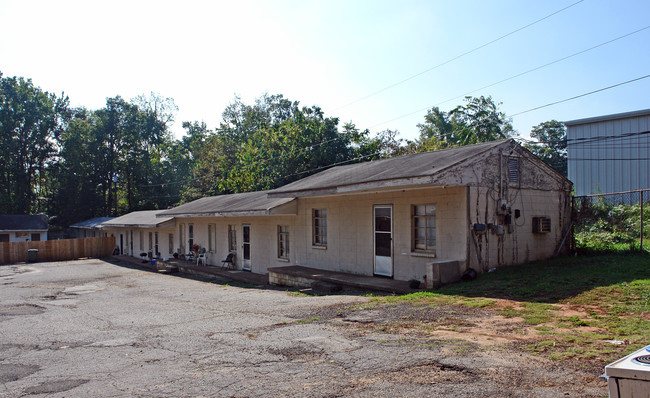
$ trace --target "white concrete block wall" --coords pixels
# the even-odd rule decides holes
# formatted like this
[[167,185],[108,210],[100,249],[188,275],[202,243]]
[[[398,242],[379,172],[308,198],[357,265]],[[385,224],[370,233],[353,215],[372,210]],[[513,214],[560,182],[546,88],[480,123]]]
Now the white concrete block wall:
[[[466,189],[462,187],[444,188],[435,188],[363,194],[323,198],[300,198],[296,229],[300,239],[297,251],[302,256],[296,260],[300,265],[331,270],[348,272],[365,275],[373,275],[374,271],[373,205],[393,205],[393,270],[395,279],[404,280],[415,278],[422,280],[426,272],[425,265],[434,258],[445,258],[465,261],[467,249],[467,210]],[[437,246],[435,255],[415,253],[412,249],[412,223],[411,218],[412,206],[419,204],[435,204],[437,223]],[[312,209],[327,209],[328,240],[327,249],[312,246]]]
[[[158,250],[161,258],[170,257],[169,248],[169,234],[175,231],[171,228],[111,228],[102,231],[101,237],[105,233],[109,236],[115,236],[116,246],[120,247],[122,242],[122,251],[125,255],[129,255],[139,258],[141,253],[147,253],[151,250],[153,251],[155,246],[155,232],[158,232],[159,245]],[[133,250],[131,250],[131,231],[133,231]],[[152,235],[151,249],[149,245],[149,233],[153,234]],[[140,239],[140,234],[142,231],[142,245]],[[122,240],[119,239],[122,234]]]
[[[284,266],[294,262],[295,254],[295,241],[297,234],[294,226],[296,216],[257,216],[255,217],[208,217],[180,218],[176,219],[176,226],[174,238],[176,248],[180,247],[180,239],[179,228],[183,225],[186,243],[189,239],[188,230],[189,224],[193,224],[194,232],[193,242],[209,250],[209,240],[208,224],[215,224],[216,236],[216,250],[207,253],[207,264],[220,266],[229,253],[228,246],[228,226],[233,225],[236,230],[237,247],[235,261],[237,268],[241,269],[243,256],[242,225],[250,225],[251,237],[250,247],[251,251],[251,272],[266,273],[269,267]],[[277,251],[278,237],[277,228],[280,224],[289,226],[289,261],[279,259]]]
[[[471,260],[471,266],[478,271],[485,271],[489,268],[523,263],[548,258],[553,255],[567,230],[570,222],[570,196],[566,193],[559,191],[551,191],[524,189],[517,192],[511,191],[509,195],[504,195],[509,206],[512,210],[512,218],[513,224],[511,233],[497,212],[498,202],[488,193],[486,188],[471,188],[471,197],[476,199],[470,200],[470,219],[472,224],[477,223],[499,225],[504,225],[505,234],[499,235],[490,231],[476,234],[479,248],[483,262],[483,270],[478,269],[478,260],[474,246],[470,240]],[[551,221],[551,231],[547,233],[533,233],[532,228],[533,217],[548,217]],[[515,218],[515,210],[520,210],[521,217]]]

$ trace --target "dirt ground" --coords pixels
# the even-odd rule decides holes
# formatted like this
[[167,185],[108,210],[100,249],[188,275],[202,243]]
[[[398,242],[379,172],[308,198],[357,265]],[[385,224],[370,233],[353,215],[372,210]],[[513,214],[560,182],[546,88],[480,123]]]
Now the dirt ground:
[[519,349],[540,336],[516,318],[504,318],[492,309],[445,305],[430,307],[406,302],[377,306],[369,298],[354,292],[316,298],[267,287],[238,286],[222,281],[163,275],[97,260],[0,267],[0,397],[39,396],[57,397],[86,396],[120,397],[201,396],[236,397],[287,396],[332,397],[344,396],[373,397],[430,396],[435,397],[606,397],[606,383],[597,379],[604,369],[591,363],[554,362]]

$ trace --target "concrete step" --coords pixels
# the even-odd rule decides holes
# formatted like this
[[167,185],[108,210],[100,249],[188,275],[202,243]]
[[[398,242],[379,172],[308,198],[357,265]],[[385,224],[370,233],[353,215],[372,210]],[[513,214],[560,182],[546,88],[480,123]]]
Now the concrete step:
[[311,289],[319,293],[330,293],[339,292],[342,290],[342,286],[337,284],[332,283],[323,281],[316,281],[311,283]]

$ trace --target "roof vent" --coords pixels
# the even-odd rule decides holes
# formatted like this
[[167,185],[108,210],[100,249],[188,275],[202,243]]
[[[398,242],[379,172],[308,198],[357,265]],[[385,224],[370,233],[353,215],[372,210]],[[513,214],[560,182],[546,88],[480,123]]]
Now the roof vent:
[[516,183],[520,182],[519,181],[519,159],[515,157],[512,157],[508,158],[508,174],[509,182]]

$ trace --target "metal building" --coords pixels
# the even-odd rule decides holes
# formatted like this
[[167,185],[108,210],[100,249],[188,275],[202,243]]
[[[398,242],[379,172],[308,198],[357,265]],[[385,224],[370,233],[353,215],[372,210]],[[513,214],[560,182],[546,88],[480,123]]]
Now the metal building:
[[592,194],[621,192],[647,188],[650,188],[650,109],[575,120],[563,122],[567,127],[568,178],[574,183],[575,194],[579,196]]

